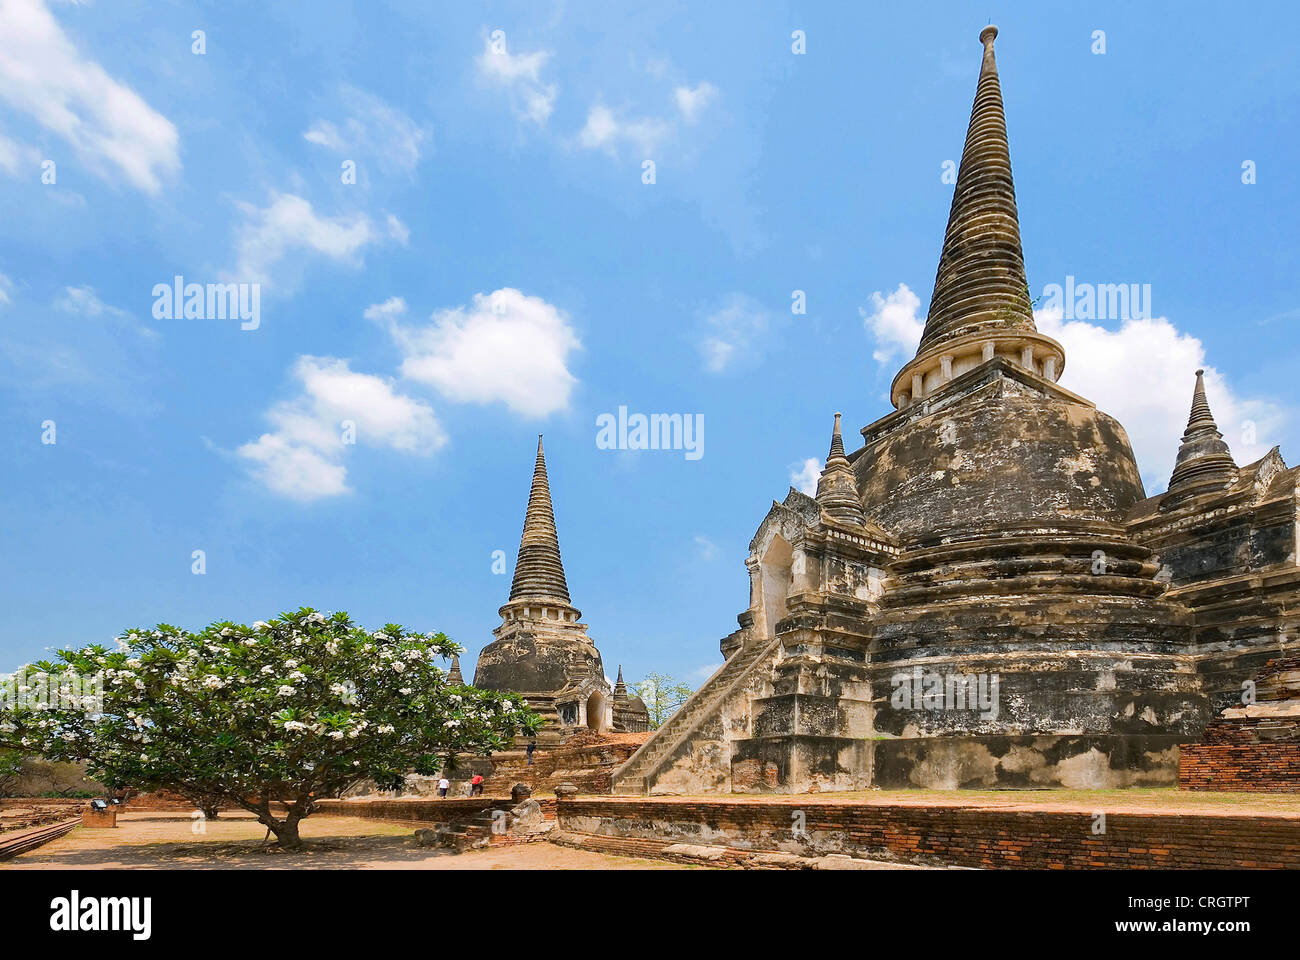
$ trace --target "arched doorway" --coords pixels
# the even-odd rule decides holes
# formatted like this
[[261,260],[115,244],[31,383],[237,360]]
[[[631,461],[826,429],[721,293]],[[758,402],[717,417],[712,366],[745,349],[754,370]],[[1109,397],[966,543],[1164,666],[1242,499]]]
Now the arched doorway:
[[776,625],[787,613],[786,600],[791,588],[793,552],[790,544],[783,537],[775,536],[760,561],[762,602],[765,621],[764,634],[771,637],[775,632]]
[[605,717],[606,697],[598,690],[592,693],[586,702],[586,711],[587,727],[596,732],[608,732]]

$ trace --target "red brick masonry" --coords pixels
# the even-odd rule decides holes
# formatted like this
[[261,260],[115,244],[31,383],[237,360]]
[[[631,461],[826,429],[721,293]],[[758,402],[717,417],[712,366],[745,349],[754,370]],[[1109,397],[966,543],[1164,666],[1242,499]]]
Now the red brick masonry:
[[[316,811],[321,814],[431,823],[470,821],[492,809],[509,810],[513,805],[509,799],[486,797],[439,799],[431,798],[358,799],[316,801]],[[545,819],[555,819],[555,798],[533,797],[540,804]]]
[[1179,785],[1182,789],[1263,792],[1300,792],[1300,741],[1271,741],[1259,738],[1254,729],[1262,724],[1273,725],[1267,720],[1243,719],[1234,722],[1216,720],[1207,727],[1205,741],[1182,746],[1179,763]]
[[1182,745],[1179,763],[1179,785],[1182,789],[1204,791],[1243,791],[1267,793],[1300,793],[1300,657],[1271,659],[1255,680],[1259,702],[1226,709],[1208,725],[1200,743]]
[[[1210,814],[1117,812],[1106,816],[1105,833],[1094,833],[1095,818],[1088,813],[993,808],[806,801],[802,798],[767,802],[697,799],[579,798],[558,801],[559,828],[566,833],[594,836],[638,838],[820,856],[839,853],[867,859],[980,868],[1063,869],[1165,869],[1300,868],[1300,815],[1228,816]],[[804,836],[796,835],[797,812],[802,813]]]

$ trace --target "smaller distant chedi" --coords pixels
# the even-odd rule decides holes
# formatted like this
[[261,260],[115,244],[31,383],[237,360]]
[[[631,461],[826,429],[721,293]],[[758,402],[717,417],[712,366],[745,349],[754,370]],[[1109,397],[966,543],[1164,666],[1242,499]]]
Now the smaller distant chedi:
[[616,683],[611,688],[598,650],[587,634],[587,625],[580,622],[581,612],[571,603],[559,547],[542,441],[539,437],[532,483],[509,599],[499,610],[503,623],[493,632],[496,639],[479,653],[473,685],[485,689],[520,693],[546,723],[537,739],[540,747],[554,746],[565,736],[583,728],[599,733],[648,731],[648,713],[642,700],[628,695],[620,667]]

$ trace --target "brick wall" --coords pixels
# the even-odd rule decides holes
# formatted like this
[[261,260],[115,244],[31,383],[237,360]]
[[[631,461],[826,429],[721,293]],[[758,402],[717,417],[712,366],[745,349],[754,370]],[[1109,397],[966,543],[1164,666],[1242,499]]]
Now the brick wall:
[[1270,660],[1256,678],[1255,689],[1258,699],[1250,704],[1234,704],[1208,724],[1201,741],[1180,747],[1179,785],[1182,789],[1203,791],[1300,792],[1300,657],[1279,657]]
[[1181,789],[1207,791],[1300,792],[1300,740],[1271,740],[1261,738],[1256,731],[1258,727],[1274,728],[1277,721],[1270,719],[1244,718],[1232,721],[1220,720],[1210,724],[1201,743],[1184,745],[1181,749],[1179,764],[1179,785]]
[[[1228,869],[1233,868],[1300,868],[1300,817],[1249,817],[1177,814],[1118,813],[1107,816],[1105,834],[1093,834],[1094,818],[1086,813],[879,804],[756,802],[576,798],[558,802],[559,828],[567,833],[700,844],[818,856],[836,854],[906,863],[992,868],[1053,869],[1120,868]],[[802,813],[805,836],[795,835],[796,812]]]
[[[317,814],[348,816],[429,823],[468,822],[493,809],[509,810],[512,805],[510,801],[499,798],[473,797],[474,798],[436,799],[417,798],[382,800],[361,799],[349,800],[321,800],[316,803]],[[555,819],[555,798],[534,797],[540,804],[547,819]]]

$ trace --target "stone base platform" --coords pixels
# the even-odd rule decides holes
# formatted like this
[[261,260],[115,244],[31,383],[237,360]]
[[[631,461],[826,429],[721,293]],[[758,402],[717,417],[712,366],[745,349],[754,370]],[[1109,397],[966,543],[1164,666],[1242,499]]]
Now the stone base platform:
[[739,867],[759,853],[812,860],[834,856],[884,865],[1017,869],[1300,869],[1300,804],[1255,804],[1232,801],[1216,804],[1180,804],[1177,791],[1144,791],[1162,797],[1125,798],[1116,791],[1053,793],[1033,791],[1025,798],[952,795],[889,793],[761,798],[692,798],[580,797],[558,800],[556,841],[596,850]]

